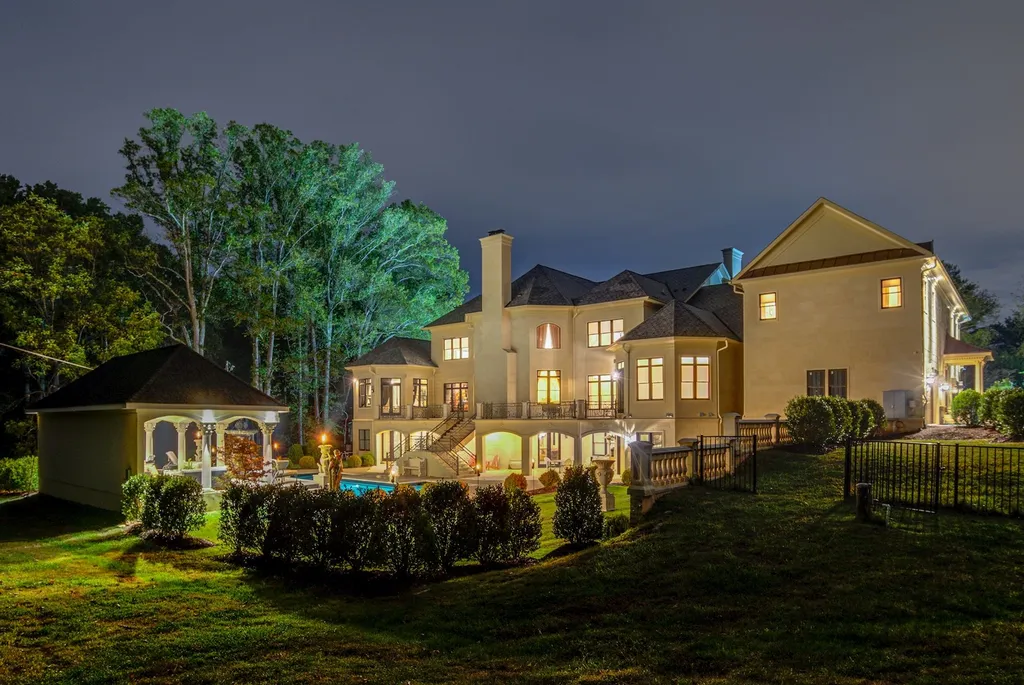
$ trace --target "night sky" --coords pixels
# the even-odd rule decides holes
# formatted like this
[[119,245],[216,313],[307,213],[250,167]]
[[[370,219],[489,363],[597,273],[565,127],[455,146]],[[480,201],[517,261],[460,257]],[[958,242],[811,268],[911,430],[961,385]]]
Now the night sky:
[[935,238],[939,254],[1006,299],[1021,286],[1024,230],[1019,201],[1024,187],[1024,2],[786,2],[774,1],[568,2],[373,2],[303,1],[183,2],[6,0],[0,13],[0,170],[32,183],[50,179],[69,189],[106,198],[124,176],[117,148],[142,125],[142,111],[158,106],[207,111],[219,121],[269,122],[291,130],[303,140],[357,141],[383,163],[401,198],[424,202],[448,219],[450,240],[459,248],[474,291],[479,289],[479,237],[497,226],[513,233],[515,274],[539,263],[603,279],[625,268],[650,271],[718,260],[720,248],[734,244],[752,257],[821,194],[915,241]]

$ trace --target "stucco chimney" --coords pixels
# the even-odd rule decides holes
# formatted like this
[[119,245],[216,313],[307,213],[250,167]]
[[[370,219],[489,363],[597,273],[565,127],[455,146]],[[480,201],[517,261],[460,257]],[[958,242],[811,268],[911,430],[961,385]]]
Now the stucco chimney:
[[722,250],[723,263],[726,269],[729,273],[730,278],[734,278],[742,268],[742,262],[743,252],[738,249],[733,247],[729,247]]
[[513,238],[500,229],[490,232],[480,240],[482,251],[481,304],[482,324],[476,333],[477,345],[475,372],[477,399],[484,402],[501,402],[514,401],[515,383],[509,381],[510,374],[513,379],[515,356],[512,350],[510,317],[504,306],[511,300],[511,246]]

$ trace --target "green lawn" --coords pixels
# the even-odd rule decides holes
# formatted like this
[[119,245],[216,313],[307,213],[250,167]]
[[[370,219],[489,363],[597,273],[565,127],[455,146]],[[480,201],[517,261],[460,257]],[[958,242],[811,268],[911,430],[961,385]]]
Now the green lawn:
[[105,514],[57,507],[47,515],[21,501],[0,505],[0,682],[470,682],[707,683],[1019,682],[1024,658],[1024,528],[1014,519],[951,516],[906,518],[890,529],[853,523],[851,509],[837,500],[842,478],[842,454],[818,457],[777,452],[761,454],[760,495],[688,489],[661,500],[640,529],[616,541],[519,569],[473,574],[399,593],[367,598],[333,587],[309,586],[236,568],[220,560],[221,548],[172,552],[123,536]]

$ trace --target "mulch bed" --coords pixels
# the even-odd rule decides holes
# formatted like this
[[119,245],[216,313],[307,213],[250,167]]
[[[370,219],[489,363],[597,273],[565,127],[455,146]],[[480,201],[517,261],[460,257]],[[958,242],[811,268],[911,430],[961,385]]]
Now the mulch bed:
[[934,440],[947,440],[956,441],[979,440],[996,443],[1003,442],[1009,442],[1008,438],[997,431],[989,428],[977,427],[973,428],[962,426],[931,426],[917,432],[903,436],[904,439],[925,441]]

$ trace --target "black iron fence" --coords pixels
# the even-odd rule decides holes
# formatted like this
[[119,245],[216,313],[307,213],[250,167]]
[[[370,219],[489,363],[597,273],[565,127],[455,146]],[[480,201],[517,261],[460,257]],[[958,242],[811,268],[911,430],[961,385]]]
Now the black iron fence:
[[739,436],[701,436],[694,447],[695,461],[692,483],[696,485],[757,493],[757,452],[759,441],[758,435],[741,435]]
[[852,497],[856,483],[872,483],[872,499],[882,504],[934,513],[941,509],[1018,516],[1024,514],[1024,448],[995,445],[952,444],[855,439],[847,441],[844,483],[844,497]]

